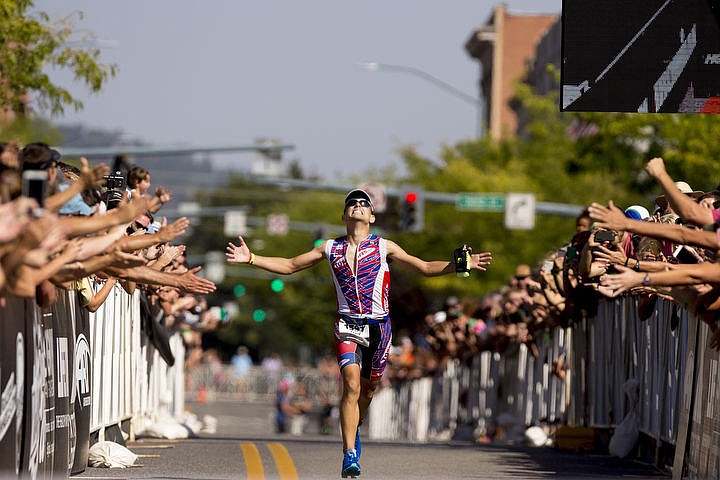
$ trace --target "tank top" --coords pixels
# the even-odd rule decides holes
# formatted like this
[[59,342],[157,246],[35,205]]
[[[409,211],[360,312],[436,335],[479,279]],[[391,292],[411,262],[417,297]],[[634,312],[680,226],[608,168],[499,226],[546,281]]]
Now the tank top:
[[361,318],[378,321],[387,320],[389,313],[388,301],[390,282],[390,273],[387,261],[387,241],[379,236],[372,234],[358,244],[356,255],[356,263],[355,274],[347,261],[346,254],[348,246],[347,237],[339,237],[326,243],[325,254],[330,264],[336,295],[339,315],[354,318]]

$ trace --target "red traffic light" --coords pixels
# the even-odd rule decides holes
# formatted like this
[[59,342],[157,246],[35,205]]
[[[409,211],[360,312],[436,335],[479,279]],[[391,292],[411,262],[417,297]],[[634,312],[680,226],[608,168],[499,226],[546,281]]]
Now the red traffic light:
[[413,204],[417,202],[418,198],[418,196],[416,192],[410,191],[405,194],[405,201],[406,203]]

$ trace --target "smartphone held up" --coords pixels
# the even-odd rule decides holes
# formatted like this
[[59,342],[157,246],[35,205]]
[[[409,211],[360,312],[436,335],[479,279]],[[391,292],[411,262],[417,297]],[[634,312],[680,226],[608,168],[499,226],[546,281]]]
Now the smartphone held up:
[[45,201],[48,191],[48,173],[44,170],[25,170],[22,175],[22,195],[26,197],[35,199],[37,203],[38,207],[32,210],[31,214],[36,217],[42,216],[44,212]]

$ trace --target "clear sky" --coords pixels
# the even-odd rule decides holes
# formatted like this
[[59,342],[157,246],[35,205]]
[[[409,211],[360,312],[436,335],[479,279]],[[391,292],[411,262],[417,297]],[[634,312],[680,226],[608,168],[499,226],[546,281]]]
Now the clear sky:
[[[76,29],[92,31],[109,48],[103,48],[102,61],[118,64],[118,74],[99,95],[90,96],[80,87],[71,88],[86,104],[80,113],[67,112],[61,122],[123,131],[130,138],[142,139],[155,145],[193,146],[251,144],[258,137],[275,137],[296,147],[294,154],[305,171],[329,180],[401,163],[397,147],[414,144],[421,153],[435,159],[443,143],[451,144],[475,136],[477,112],[474,106],[417,77],[408,74],[364,71],[355,64],[365,61],[410,66],[424,71],[472,96],[477,96],[478,65],[464,50],[463,45],[475,28],[487,21],[494,3],[476,0],[367,0],[360,2],[329,0],[202,1],[192,0],[156,1],[40,0],[35,6],[56,18],[81,10],[85,17],[76,23]],[[529,13],[560,13],[562,0],[509,0],[509,11]],[[250,155],[240,154],[220,161],[249,162]],[[58,78],[65,87],[73,83],[69,74]]]

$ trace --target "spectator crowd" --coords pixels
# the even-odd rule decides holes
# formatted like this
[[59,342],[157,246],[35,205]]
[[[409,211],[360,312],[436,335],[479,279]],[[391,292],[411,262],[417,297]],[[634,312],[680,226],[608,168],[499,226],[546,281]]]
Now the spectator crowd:
[[97,311],[115,286],[119,285],[128,293],[139,292],[144,330],[157,333],[151,336],[166,360],[171,360],[166,335],[156,334],[173,330],[181,331],[192,355],[198,355],[201,333],[222,324],[225,319],[221,308],[210,306],[203,296],[216,290],[213,282],[198,276],[199,267],[193,268],[187,264],[184,245],[171,243],[185,232],[189,224],[185,217],[169,223],[157,214],[173,195],[160,186],[152,193],[150,173],[142,167],[130,164],[122,156],[115,159],[112,172],[105,163],[92,166],[82,157],[78,166],[63,162],[60,153],[40,141],[20,147],[17,141],[0,144],[0,306],[4,306],[6,297],[34,298],[40,307],[53,305],[58,289],[76,290],[81,305],[91,312]]
[[[576,217],[576,232],[568,242],[549,254],[534,268],[526,264],[518,265],[507,285],[476,298],[448,297],[440,310],[428,312],[415,331],[398,339],[390,354],[391,365],[386,374],[387,383],[397,382],[442,372],[448,361],[457,360],[469,363],[477,352],[488,351],[503,353],[524,343],[532,356],[538,357],[536,340],[558,326],[566,327],[582,318],[594,318],[600,297],[612,298],[627,292],[638,296],[638,317],[644,321],[651,315],[657,298],[665,298],[675,302],[709,326],[712,336],[711,347],[720,348],[720,331],[716,322],[720,316],[720,265],[716,261],[720,231],[720,188],[709,192],[695,191],[685,181],[675,181],[668,175],[662,158],[652,158],[644,168],[657,182],[663,192],[650,207],[634,204],[621,209],[610,200],[607,204],[593,203]],[[552,363],[552,373],[561,378],[565,377],[564,355],[557,358],[540,360]]]

